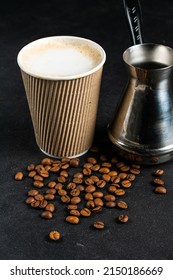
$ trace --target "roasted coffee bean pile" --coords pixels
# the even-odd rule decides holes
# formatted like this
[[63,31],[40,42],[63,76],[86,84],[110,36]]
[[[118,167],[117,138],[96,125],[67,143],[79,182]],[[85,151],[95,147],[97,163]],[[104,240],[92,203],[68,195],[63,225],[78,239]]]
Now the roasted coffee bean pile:
[[[66,222],[75,225],[79,223],[82,217],[89,217],[95,213],[101,211],[105,208],[118,208],[124,210],[128,209],[128,205],[122,198],[125,194],[127,189],[131,188],[134,180],[139,173],[140,175],[141,166],[137,164],[128,165],[124,162],[115,157],[109,159],[103,154],[99,153],[99,147],[92,147],[91,152],[100,154],[97,155],[98,160],[93,156],[87,157],[85,162],[82,165],[79,158],[75,158],[71,159],[67,158],[63,158],[60,160],[55,160],[46,157],[39,164],[35,165],[31,163],[27,167],[27,174],[25,177],[22,171],[17,172],[15,176],[15,180],[22,180],[27,176],[32,179],[32,189],[27,192],[26,204],[33,208],[42,209],[40,216],[44,219],[51,219],[55,216],[56,207],[55,203],[58,196],[61,203],[65,204],[67,209],[68,213],[65,219]],[[157,177],[160,176],[165,172],[162,170],[155,170],[153,182],[157,185],[155,188],[155,193],[166,194],[166,189],[163,184],[165,183]],[[128,214],[122,214],[117,217],[117,221],[121,223],[127,223],[129,219]],[[61,238],[61,234],[57,231],[52,231],[49,235],[50,239],[54,240],[58,240]],[[93,225],[93,229],[104,229],[105,225],[103,221],[95,221]]]

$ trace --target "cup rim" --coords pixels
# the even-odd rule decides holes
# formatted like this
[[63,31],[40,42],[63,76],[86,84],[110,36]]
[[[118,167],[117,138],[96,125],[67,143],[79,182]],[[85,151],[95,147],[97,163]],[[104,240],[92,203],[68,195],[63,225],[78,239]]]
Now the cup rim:
[[[34,77],[42,79],[51,80],[69,80],[81,78],[92,74],[100,69],[104,64],[106,60],[106,54],[104,49],[97,43],[89,39],[84,38],[82,37],[65,35],[61,35],[59,36],[50,36],[37,39],[29,43],[22,48],[21,49],[18,53],[17,58],[17,62],[20,69],[24,72]],[[51,40],[56,40],[58,39],[62,39],[60,40],[67,39],[75,41],[73,40],[79,40],[82,42],[88,43],[90,47],[92,47],[99,51],[99,52],[101,55],[101,61],[95,66],[90,70],[79,74],[63,76],[53,76],[44,74],[40,74],[33,71],[28,70],[27,67],[24,66],[22,62],[22,57],[21,59],[22,53],[23,53],[32,46],[42,41]]]
[[[173,53],[173,48],[170,47],[166,45],[154,43],[141,43],[143,44],[139,44],[133,45],[127,48],[123,53],[122,58],[123,56],[123,61],[129,66],[136,68],[142,69],[144,68],[137,67],[132,64],[134,63],[129,63],[125,57],[128,52],[130,53],[131,52],[136,49],[141,48],[160,48],[158,47],[164,48]],[[157,70],[161,71],[159,70],[164,70],[170,68],[172,68],[173,66],[173,60],[172,63],[171,63],[168,65],[162,68],[153,69],[156,71]],[[150,70],[153,71],[151,69],[147,69],[149,72]]]

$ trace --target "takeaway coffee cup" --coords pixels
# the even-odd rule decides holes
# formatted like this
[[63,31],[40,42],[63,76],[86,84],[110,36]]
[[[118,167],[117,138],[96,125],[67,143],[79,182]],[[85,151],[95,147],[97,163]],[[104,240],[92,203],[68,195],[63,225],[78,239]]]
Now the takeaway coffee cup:
[[33,124],[37,144],[42,151],[47,155],[54,157],[72,157],[79,156],[87,152],[90,147],[91,147],[94,135],[99,95],[101,82],[102,72],[106,57],[105,52],[101,46],[90,40],[78,37],[68,36],[55,36],[36,40],[23,47],[18,54],[17,61],[20,68],[27,98]]

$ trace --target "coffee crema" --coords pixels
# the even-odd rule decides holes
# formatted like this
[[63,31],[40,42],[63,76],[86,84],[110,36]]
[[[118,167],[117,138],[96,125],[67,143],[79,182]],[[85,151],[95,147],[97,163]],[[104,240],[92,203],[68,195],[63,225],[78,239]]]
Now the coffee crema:
[[84,74],[94,70],[98,67],[103,63],[104,56],[104,52],[100,46],[93,42],[89,40],[75,37],[68,36],[61,36],[57,37],[52,37],[40,39],[33,42],[24,47],[20,52],[18,56],[18,63],[23,71],[30,74],[34,76],[46,77],[54,79],[58,78],[58,79],[77,76],[84,75]]

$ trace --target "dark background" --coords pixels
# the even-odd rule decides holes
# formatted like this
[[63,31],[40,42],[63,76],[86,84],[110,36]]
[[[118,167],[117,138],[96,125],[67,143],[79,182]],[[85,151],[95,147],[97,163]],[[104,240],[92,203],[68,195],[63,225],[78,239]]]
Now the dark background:
[[[133,184],[133,188],[127,192],[125,199],[129,205],[129,222],[124,225],[116,223],[116,217],[122,212],[117,209],[105,210],[94,217],[83,219],[79,225],[74,226],[64,222],[65,214],[63,206],[58,204],[54,219],[46,221],[39,217],[40,212],[30,208],[24,203],[27,191],[31,188],[31,180],[27,179],[21,182],[15,182],[14,175],[17,171],[24,170],[29,163],[39,163],[44,156],[39,150],[36,144],[28,107],[19,69],[16,62],[16,58],[19,51],[25,44],[42,37],[58,35],[73,35],[88,38],[97,42],[106,50],[107,58],[104,69],[97,119],[95,138],[95,142],[104,141],[107,136],[106,127],[111,121],[127,80],[127,76],[122,59],[122,52],[131,45],[131,41],[126,23],[121,0],[85,0],[61,1],[57,0],[41,1],[5,1],[0,10],[0,158],[0,259],[173,259],[173,161],[160,165],[159,168],[164,168],[165,172],[164,178],[168,193],[164,196],[154,194],[151,182],[153,172],[157,167],[143,167],[141,173]],[[160,1],[156,0],[147,1],[141,0],[143,15],[143,33],[145,42],[161,43],[173,47],[173,0]],[[51,229],[58,229],[62,234],[63,238],[57,243],[49,241],[48,234]],[[107,227],[102,231],[94,231],[90,226],[96,218],[105,221]]]

